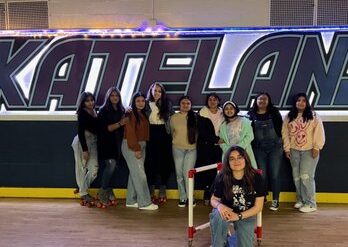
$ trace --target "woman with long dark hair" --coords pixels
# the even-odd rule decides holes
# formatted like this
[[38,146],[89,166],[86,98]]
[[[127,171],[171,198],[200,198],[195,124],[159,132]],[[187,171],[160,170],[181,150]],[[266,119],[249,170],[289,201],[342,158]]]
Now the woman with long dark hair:
[[180,107],[179,112],[175,113],[171,118],[170,123],[173,139],[173,155],[175,166],[177,183],[179,192],[179,207],[185,207],[187,203],[188,195],[188,179],[187,175],[189,170],[194,168],[196,160],[196,142],[198,133],[197,126],[197,118],[195,113],[192,108],[192,102],[188,96],[182,96],[179,100],[179,105]]
[[256,161],[254,155],[251,144],[254,138],[253,130],[252,129],[250,120],[243,116],[238,115],[239,111],[239,107],[232,101],[226,101],[223,106],[223,113],[225,120],[221,125],[219,134],[221,139],[220,144],[223,154],[223,158],[226,151],[233,145],[237,145],[243,147],[247,152],[251,161],[252,167],[256,169],[257,167]]
[[95,110],[95,98],[93,94],[89,92],[83,92],[80,96],[77,110],[78,126],[78,135],[74,139],[72,145],[74,152],[76,181],[79,188],[79,192],[81,199],[81,205],[87,205],[89,206],[94,205],[94,199],[89,195],[88,190],[91,184],[97,176],[98,168],[97,145],[97,126],[98,128],[97,114]]
[[252,107],[248,114],[251,121],[254,133],[254,138],[252,145],[258,167],[264,172],[262,173],[265,183],[266,191],[268,191],[268,184],[271,187],[273,200],[269,209],[275,211],[279,209],[280,179],[280,171],[283,159],[283,149],[281,132],[283,120],[279,111],[272,103],[270,95],[266,92],[261,92],[256,97]]
[[297,201],[294,207],[300,211],[306,213],[316,211],[317,208],[315,196],[315,172],[319,159],[319,154],[325,143],[325,134],[322,121],[321,120],[317,113],[312,110],[307,95],[304,93],[298,93],[293,100],[292,107],[284,121],[282,131],[285,155],[290,161],[292,167],[292,171],[296,192]]
[[218,175],[215,181],[213,189],[213,194],[211,198],[211,204],[214,209],[210,216],[210,220],[212,243],[212,247],[221,247],[226,246],[228,235],[229,222],[233,222],[237,240],[237,246],[242,247],[249,247],[254,246],[254,230],[256,222],[256,214],[262,211],[265,193],[265,189],[262,177],[252,168],[250,159],[246,151],[242,147],[236,146],[231,146],[225,153],[222,170]]
[[[152,199],[154,203],[162,204],[167,201],[166,191],[166,187],[169,176],[173,169],[172,144],[171,146],[172,139],[170,133],[170,116],[174,113],[171,103],[167,97],[165,89],[161,84],[156,82],[151,85],[148,91],[147,95],[146,114],[148,117],[150,125],[150,137],[146,147],[146,152],[145,169]],[[157,198],[155,194],[155,186],[159,181],[159,197]]]
[[129,171],[126,202],[126,207],[138,208],[142,210],[154,210],[158,209],[158,206],[152,203],[145,173],[144,166],[146,142],[149,138],[149,123],[145,113],[145,97],[140,91],[133,96],[131,105],[132,111],[129,117],[129,121],[125,126],[124,133],[124,137],[122,145],[122,152],[127,164]]
[[101,180],[101,187],[98,194],[100,202],[97,206],[105,208],[109,205],[116,205],[116,199],[110,184],[111,178],[120,159],[121,151],[121,145],[123,138],[123,126],[127,123],[128,119],[125,115],[125,110],[122,104],[120,91],[115,87],[110,87],[106,93],[104,103],[101,107],[98,116],[99,123],[98,148],[99,156],[103,163],[104,167]]

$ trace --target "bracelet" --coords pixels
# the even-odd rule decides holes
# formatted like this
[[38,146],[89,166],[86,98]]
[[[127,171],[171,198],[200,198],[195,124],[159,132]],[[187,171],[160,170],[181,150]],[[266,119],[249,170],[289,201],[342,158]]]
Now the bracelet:
[[243,217],[242,213],[238,213],[238,219],[239,221],[243,219]]
[[218,207],[221,203],[220,201],[216,206],[215,208],[218,209]]

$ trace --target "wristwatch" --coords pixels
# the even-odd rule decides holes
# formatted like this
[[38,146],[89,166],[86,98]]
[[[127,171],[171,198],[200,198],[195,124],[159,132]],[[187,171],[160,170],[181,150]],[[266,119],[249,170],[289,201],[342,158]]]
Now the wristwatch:
[[243,215],[240,213],[238,213],[238,220],[242,220],[243,219]]

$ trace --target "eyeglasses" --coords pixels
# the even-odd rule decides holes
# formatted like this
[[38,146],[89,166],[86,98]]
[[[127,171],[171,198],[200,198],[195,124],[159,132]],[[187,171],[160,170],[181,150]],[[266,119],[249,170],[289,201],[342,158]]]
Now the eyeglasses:
[[238,156],[237,158],[231,157],[229,157],[229,161],[231,162],[235,162],[244,160],[244,157],[242,156]]

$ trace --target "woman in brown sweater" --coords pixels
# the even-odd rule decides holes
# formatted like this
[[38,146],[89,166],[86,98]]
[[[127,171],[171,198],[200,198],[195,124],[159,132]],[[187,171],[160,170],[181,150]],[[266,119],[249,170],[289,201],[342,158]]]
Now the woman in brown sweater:
[[126,206],[129,207],[138,208],[144,210],[154,210],[158,209],[158,205],[152,204],[149,190],[147,185],[147,181],[144,168],[146,142],[149,138],[149,122],[145,114],[145,96],[139,92],[132,97],[132,111],[130,114],[129,121],[125,126],[123,143],[122,144],[122,152],[129,169],[129,174],[127,190]]

